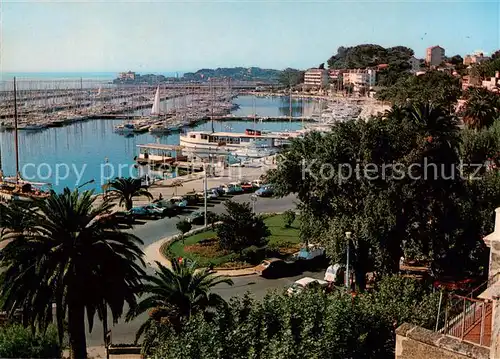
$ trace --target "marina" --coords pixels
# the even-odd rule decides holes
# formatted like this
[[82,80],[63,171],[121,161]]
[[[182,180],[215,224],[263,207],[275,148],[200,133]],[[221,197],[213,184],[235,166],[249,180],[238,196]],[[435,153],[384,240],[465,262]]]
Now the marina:
[[[294,97],[256,97],[252,95],[242,95],[226,99],[225,114],[212,113],[213,100],[210,94],[178,97],[160,101],[160,115],[152,116],[151,112],[158,87],[148,89],[151,94],[146,108],[121,114],[97,115],[51,127],[39,128],[36,123],[24,123],[20,120],[18,136],[19,140],[21,171],[23,178],[30,181],[50,183],[57,192],[68,186],[73,188],[87,181],[96,180],[85,187],[101,192],[101,179],[134,176],[138,175],[138,159],[141,155],[139,145],[180,146],[182,138],[192,131],[225,133],[237,138],[248,130],[272,133],[276,137],[273,145],[259,143],[237,146],[223,146],[218,150],[225,159],[232,158],[240,161],[275,154],[292,133],[297,136],[313,129],[328,130],[330,124],[336,121],[333,114],[353,118],[359,114],[359,108],[341,103]],[[9,174],[15,173],[14,131],[0,132],[0,151],[4,173]],[[177,167],[182,168],[184,156],[204,157],[207,153],[198,153],[188,146],[177,153],[171,149],[163,157],[176,157]],[[205,107],[205,116],[194,120],[189,117],[196,107],[195,102]],[[255,133],[245,138],[256,138]]]

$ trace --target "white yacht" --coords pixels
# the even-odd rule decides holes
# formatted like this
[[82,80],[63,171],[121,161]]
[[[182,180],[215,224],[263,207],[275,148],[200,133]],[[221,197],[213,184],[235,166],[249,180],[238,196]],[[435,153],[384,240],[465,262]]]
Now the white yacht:
[[276,147],[269,147],[265,145],[260,144],[256,142],[252,142],[245,146],[240,149],[231,152],[231,155],[240,159],[244,159],[261,158],[270,156],[277,153],[280,149]]
[[237,150],[246,149],[251,145],[257,145],[257,147],[273,149],[272,148],[280,148],[281,141],[285,140],[289,137],[274,133],[264,133],[261,131],[247,129],[244,133],[221,132],[201,131],[191,131],[180,135],[180,145],[183,149],[183,152],[208,153],[214,154],[227,155]]

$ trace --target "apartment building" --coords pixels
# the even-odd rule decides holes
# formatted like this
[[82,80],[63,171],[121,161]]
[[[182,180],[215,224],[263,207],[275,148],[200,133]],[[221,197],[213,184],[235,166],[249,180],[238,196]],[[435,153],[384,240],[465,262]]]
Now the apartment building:
[[438,66],[443,62],[445,55],[445,49],[439,46],[433,46],[426,49],[426,56],[425,60],[427,65],[430,66]]
[[328,71],[324,69],[314,68],[310,68],[305,72],[304,77],[304,87],[310,89],[319,89],[324,87],[328,85]]
[[118,78],[124,80],[135,80],[135,76],[136,76],[135,72],[127,71],[129,72],[123,72],[119,73],[119,74]]
[[489,59],[489,57],[485,56],[484,55],[482,52],[477,52],[471,55],[466,55],[464,58],[463,63],[464,65],[469,66],[473,64],[479,64]]
[[350,84],[354,85],[354,91],[357,92],[363,89],[369,89],[375,86],[376,80],[376,69],[353,69],[351,70],[347,70],[343,75],[343,85],[345,86]]
[[496,71],[494,76],[482,81],[481,85],[488,90],[494,92],[500,92],[500,72]]

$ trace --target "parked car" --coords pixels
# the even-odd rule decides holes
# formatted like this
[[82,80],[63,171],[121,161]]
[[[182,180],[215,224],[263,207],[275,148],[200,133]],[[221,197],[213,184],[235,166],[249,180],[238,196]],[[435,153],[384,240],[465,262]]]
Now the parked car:
[[209,189],[210,191],[214,191],[217,192],[218,196],[223,196],[225,193],[223,186],[217,186],[219,187],[214,187]]
[[250,182],[242,182],[241,185],[242,190],[245,192],[252,192],[256,189],[252,183]]
[[136,218],[143,218],[147,219],[152,218],[157,218],[161,216],[158,212],[153,211],[146,209],[148,208],[140,207],[134,207],[128,211],[128,213]]
[[121,211],[119,212],[115,212],[107,214],[100,216],[99,220],[103,222],[111,222],[118,226],[123,225],[128,227],[132,227],[132,225],[134,222],[134,216],[127,212],[123,212]]
[[206,192],[199,192],[198,194],[202,199],[206,197],[206,198],[210,200],[211,199],[217,199],[219,196],[218,192],[215,190],[209,190]]
[[204,212],[200,211],[197,211],[193,212],[188,216],[187,221],[193,224],[198,225],[203,224],[204,222]]
[[223,185],[222,187],[224,191],[225,194],[236,194],[237,192],[235,187],[231,185]]
[[186,207],[188,204],[187,200],[183,197],[179,196],[174,196],[169,200],[177,206],[180,207]]
[[253,180],[252,183],[255,186],[253,187],[259,188],[263,186],[264,184],[264,182],[262,180],[258,179],[257,180]]
[[300,251],[295,253],[294,255],[295,259],[307,260],[311,260],[325,255],[325,248],[311,244],[309,244],[308,247],[304,247],[300,249]]
[[160,216],[164,216],[166,213],[166,209],[164,208],[162,208],[154,204],[148,204],[141,207],[144,208],[149,212],[158,214]]
[[232,186],[234,189],[234,191],[236,194],[243,193],[243,188],[241,186],[239,182],[231,182],[233,183],[229,183],[228,186]]
[[324,280],[311,278],[312,277],[304,277],[294,282],[287,290],[287,294],[290,295],[295,295],[299,294],[305,290],[311,288],[315,286],[323,288],[325,288],[328,286],[328,282]]
[[200,198],[199,194],[195,193],[191,193],[187,194],[182,198],[186,200],[188,205],[196,205],[200,202]]
[[293,270],[293,263],[287,262],[283,260],[276,258],[271,258],[265,260],[260,264],[254,268],[255,273],[266,278],[272,278],[284,276],[292,274]]
[[256,191],[255,193],[257,196],[264,197],[271,197],[274,193],[272,186],[268,185],[264,186],[263,186]]

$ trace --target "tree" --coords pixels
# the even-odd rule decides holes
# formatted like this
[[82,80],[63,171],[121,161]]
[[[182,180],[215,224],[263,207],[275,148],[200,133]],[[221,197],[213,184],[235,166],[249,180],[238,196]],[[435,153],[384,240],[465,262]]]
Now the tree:
[[216,229],[215,228],[215,224],[219,221],[219,215],[211,211],[207,211],[207,221],[210,225],[212,230]]
[[465,107],[463,111],[463,118],[464,122],[469,128],[477,130],[482,128],[491,126],[496,118],[500,117],[500,101],[499,96],[483,88],[469,88],[466,94],[466,99]]
[[[352,232],[351,257],[358,284],[363,290],[365,272],[375,270],[381,273],[393,273],[399,270],[400,256],[432,262],[440,274],[466,275],[474,272],[474,266],[462,256],[466,255],[466,249],[477,246],[481,241],[478,235],[465,237],[468,213],[461,201],[470,194],[469,184],[459,175],[460,159],[458,154],[460,141],[456,118],[445,109],[427,104],[408,104],[404,107],[395,106],[383,116],[367,121],[354,121],[336,124],[327,134],[311,133],[302,138],[294,140],[278,164],[278,168],[269,172],[268,179],[274,186],[276,194],[282,196],[295,193],[300,201],[301,223],[301,237],[324,244],[333,263],[345,262],[347,247],[345,232]],[[448,265],[450,258],[469,262],[467,266],[454,269]],[[460,251],[448,251],[453,247],[461,247]],[[476,262],[476,270],[483,265]]]
[[324,69],[325,68],[325,64],[323,63],[321,63],[318,67],[318,69]]
[[290,228],[292,224],[295,220],[296,216],[294,211],[292,210],[288,210],[283,213],[283,217],[284,223],[285,228]]
[[[34,206],[26,208],[18,207],[8,208],[12,211],[23,211],[33,219],[22,232],[11,231],[8,237],[12,239],[0,253],[0,265],[2,272],[0,280],[1,309],[11,314],[22,309],[24,325],[38,326],[42,331],[46,328],[52,317],[52,304],[56,303],[56,314],[59,338],[62,344],[64,319],[67,315],[70,351],[72,358],[86,358],[85,317],[86,311],[90,330],[92,330],[95,313],[99,312],[101,318],[104,314],[105,308],[109,308],[115,322],[121,316],[125,302],[129,305],[135,305],[135,295],[143,270],[142,252],[139,246],[143,242],[132,234],[119,231],[118,226],[110,221],[103,221],[99,219],[111,211],[113,204],[106,200],[97,206],[93,191],[86,191],[82,193],[65,188],[61,195],[52,191],[47,199],[35,202]],[[5,221],[6,228],[14,228],[16,224],[12,226]],[[8,218],[20,218],[17,214]]]
[[152,194],[148,191],[146,186],[143,186],[140,179],[128,178],[117,178],[110,183],[111,189],[111,198],[119,199],[119,205],[125,204],[126,210],[130,210],[133,206],[133,198],[136,197],[144,196],[152,201],[153,197]]
[[333,69],[342,69],[363,68],[375,66],[382,64],[387,64],[392,65],[394,64],[408,61],[410,57],[414,55],[414,53],[412,49],[402,46],[397,46],[389,48],[384,48],[380,45],[368,44],[363,44],[352,47],[339,47],[336,55],[333,55],[328,61],[328,66]]
[[150,317],[139,329],[136,336],[136,341],[145,333],[154,328],[155,324],[167,323],[179,333],[192,315],[199,313],[208,314],[211,309],[223,307],[226,303],[219,295],[212,292],[213,288],[218,285],[224,283],[230,285],[234,284],[231,279],[211,275],[208,269],[196,269],[196,263],[188,264],[184,261],[180,263],[172,259],[170,269],[156,261],[157,268],[154,275],[148,275],[144,276],[145,282],[141,290],[141,294],[149,296],[140,302],[127,313],[127,320],[132,319],[143,313],[150,311]]
[[192,228],[192,224],[188,221],[184,219],[184,220],[177,222],[176,227],[181,233],[182,239],[184,242],[184,237],[185,233],[189,232]]
[[228,201],[224,203],[227,214],[222,214],[220,218],[222,222],[217,228],[216,231],[221,248],[240,251],[246,247],[253,246],[264,246],[268,241],[267,237],[271,234],[269,230],[260,216],[254,214],[249,203],[239,203],[232,201]]
[[293,87],[301,83],[303,83],[304,79],[304,71],[299,70],[290,68],[287,68],[281,72],[279,76],[279,80],[278,80],[280,84],[288,88]]
[[393,85],[378,92],[376,97],[383,101],[388,101],[394,104],[404,106],[409,103],[419,104],[426,103],[430,103],[436,107],[443,107],[451,113],[462,91],[458,79],[446,73],[438,71],[430,71],[420,76],[416,76],[402,77]]

